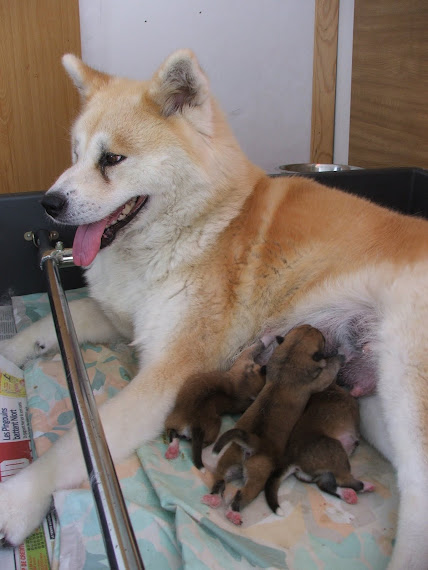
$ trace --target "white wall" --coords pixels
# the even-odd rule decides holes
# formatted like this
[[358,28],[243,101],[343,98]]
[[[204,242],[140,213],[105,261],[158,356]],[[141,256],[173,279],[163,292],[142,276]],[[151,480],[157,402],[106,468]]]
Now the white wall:
[[189,47],[195,51],[210,79],[213,91],[221,103],[243,148],[250,158],[269,172],[275,172],[280,164],[309,161],[311,113],[314,17],[315,0],[79,0],[83,59],[89,64],[105,71],[135,78],[148,78],[168,54],[177,48]]
[[334,144],[334,162],[338,164],[348,164],[349,145],[351,93],[352,65],[353,33],[354,11],[354,0],[340,0],[338,31],[338,47],[337,66],[336,89],[335,123]]

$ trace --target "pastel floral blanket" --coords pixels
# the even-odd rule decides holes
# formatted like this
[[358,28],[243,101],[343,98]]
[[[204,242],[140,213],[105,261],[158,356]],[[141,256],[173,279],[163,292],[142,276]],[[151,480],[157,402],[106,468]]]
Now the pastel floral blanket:
[[[203,475],[192,466],[189,443],[182,443],[180,457],[171,461],[165,460],[166,442],[164,436],[142,446],[130,459],[116,467],[146,569],[180,569],[287,568],[295,570],[327,569],[338,570],[385,569],[390,556],[395,534],[398,498],[394,472],[390,464],[364,441],[351,459],[354,476],[375,484],[375,493],[359,495],[359,503],[351,505],[322,492],[314,485],[305,484],[291,477],[282,483],[279,498],[284,515],[280,517],[270,512],[263,496],[259,496],[243,513],[244,524],[237,528],[227,520],[222,509],[213,510],[200,502],[211,481],[209,472]],[[79,489],[57,492],[54,498],[60,529],[57,540],[53,566],[62,570],[109,568],[89,485],[84,483]],[[26,366],[25,373],[30,418],[36,455],[40,456],[73,425],[73,414],[60,356],[54,355],[37,359]],[[112,397],[129,382],[137,365],[130,347],[123,345],[102,346],[86,343],[83,348],[83,357],[98,405]],[[14,313],[18,331],[51,311],[46,293],[13,298]],[[66,292],[69,300],[86,296],[85,289]],[[223,429],[233,426],[233,417],[224,417]]]

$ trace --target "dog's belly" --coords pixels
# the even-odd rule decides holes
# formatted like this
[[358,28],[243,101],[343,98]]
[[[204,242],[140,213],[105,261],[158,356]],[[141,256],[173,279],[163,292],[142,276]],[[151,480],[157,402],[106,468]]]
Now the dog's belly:
[[355,397],[370,395],[375,391],[377,382],[377,367],[374,359],[363,352],[357,353],[346,362],[339,373],[338,378],[338,383],[346,386],[350,388],[350,393]]

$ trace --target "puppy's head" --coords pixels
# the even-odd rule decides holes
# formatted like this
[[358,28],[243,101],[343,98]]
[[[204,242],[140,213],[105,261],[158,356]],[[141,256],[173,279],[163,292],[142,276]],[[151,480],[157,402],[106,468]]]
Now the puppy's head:
[[309,325],[303,325],[293,329],[284,337],[277,337],[278,346],[275,349],[267,365],[268,381],[285,382],[289,384],[295,383],[300,386],[304,384],[311,383],[318,378],[327,365],[327,360],[324,354],[325,344],[325,340],[323,334],[317,329]]

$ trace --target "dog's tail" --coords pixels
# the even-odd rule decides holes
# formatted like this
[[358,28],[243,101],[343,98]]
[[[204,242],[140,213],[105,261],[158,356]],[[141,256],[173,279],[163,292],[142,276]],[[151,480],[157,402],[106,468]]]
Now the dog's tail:
[[278,497],[278,493],[281,482],[282,476],[284,472],[284,468],[278,468],[272,472],[265,484],[265,489],[264,489],[266,501],[268,505],[275,514],[279,508]]
[[198,469],[202,469],[204,466],[202,460],[202,451],[204,442],[205,434],[204,430],[200,426],[196,426],[191,428],[192,452],[192,459],[194,464]]
[[243,448],[244,451],[250,455],[252,455],[258,451],[260,446],[260,438],[256,435],[237,428],[233,428],[222,434],[213,447],[213,452],[218,453],[222,450],[224,446],[233,441]]
[[278,493],[280,485],[282,480],[286,478],[296,471],[296,465],[288,465],[276,468],[271,474],[266,482],[264,490],[265,494],[266,501],[268,505],[275,514],[282,514],[278,500]]

